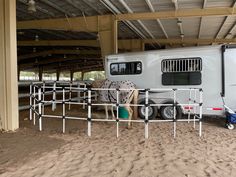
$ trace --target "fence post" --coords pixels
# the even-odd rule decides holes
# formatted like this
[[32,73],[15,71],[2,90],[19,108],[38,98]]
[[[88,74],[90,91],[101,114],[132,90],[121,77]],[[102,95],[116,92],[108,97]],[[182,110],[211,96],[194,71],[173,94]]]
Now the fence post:
[[71,104],[72,90],[72,80],[70,83],[69,97],[69,110],[71,110]]
[[117,113],[116,116],[116,125],[117,139],[119,136],[119,89],[116,89],[116,98],[117,96],[116,101],[117,99],[116,106]]
[[188,124],[190,122],[190,118],[191,114],[190,104],[192,100],[192,91],[191,93],[192,89],[190,87],[189,92],[189,100],[188,104],[189,102],[188,109]]
[[33,95],[34,99],[33,103],[34,101],[34,107],[33,105],[34,110],[33,119],[33,123],[35,126],[36,122],[36,112],[35,114],[36,108],[36,98],[35,100],[36,96],[36,88],[34,84],[33,88],[34,92],[34,93]]
[[41,85],[39,85],[38,88],[38,103],[39,117],[39,130],[42,131],[42,105],[41,92],[42,94],[41,89]]
[[30,85],[30,117],[29,115],[31,121],[32,119],[32,82]]
[[173,96],[174,102],[173,107],[174,109],[173,114],[174,114],[173,118],[173,122],[174,126],[173,124],[174,128],[173,126],[174,132],[173,131],[174,135],[174,138],[176,138],[176,104],[177,106],[176,97],[176,90],[178,89],[173,89]]
[[56,82],[56,80],[53,85],[53,99],[52,106],[52,110],[53,112],[56,108],[56,102],[55,104],[56,98],[56,84],[57,86]]
[[149,135],[148,132],[149,134],[148,129],[148,116],[149,102],[149,98],[148,100],[149,94],[149,89],[146,89],[145,92],[145,139],[148,139]]
[[[196,105],[194,105],[194,130],[196,126]],[[197,89],[195,89],[194,94],[194,104],[198,103],[197,102],[196,100],[197,98]]]
[[[43,102],[45,101],[45,80],[43,83],[43,87],[42,98]],[[44,114],[44,107],[45,109],[44,105],[45,104],[42,104],[42,114]]]
[[199,135],[201,138],[202,134],[202,112],[203,98],[203,90],[202,89],[198,90],[200,91],[200,102],[199,100],[200,104],[199,102],[200,107],[199,116]]
[[65,133],[65,88],[63,87],[62,91],[63,95],[62,102],[62,114],[63,128],[63,133]]
[[91,120],[92,122],[91,115],[91,89],[90,88],[86,90],[88,90],[88,135],[90,138],[91,134]]

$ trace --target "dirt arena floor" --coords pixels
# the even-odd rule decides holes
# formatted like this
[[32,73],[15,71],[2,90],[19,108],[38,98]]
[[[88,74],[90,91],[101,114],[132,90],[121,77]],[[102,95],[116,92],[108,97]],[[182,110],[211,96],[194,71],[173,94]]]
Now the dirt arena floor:
[[[28,111],[20,112],[20,128],[17,132],[0,133],[0,176],[3,177],[67,177],[71,176],[86,177],[90,176],[103,177],[125,177],[129,176],[136,177],[153,177],[157,176],[164,177],[203,177],[208,176],[219,177],[228,176],[236,177],[236,130],[229,130],[224,127],[224,120],[219,118],[208,118],[204,117],[203,128],[203,136],[199,138],[197,131],[193,129],[193,123],[177,123],[177,136],[175,140],[172,135],[173,127],[173,123],[166,123],[150,124],[149,128],[150,138],[147,140],[144,139],[144,124],[134,124],[131,130],[124,124],[120,126],[120,137],[116,139],[116,129],[114,123],[92,123],[92,137],[87,137],[87,123],[76,120],[70,120],[66,121],[66,133],[62,135],[62,120],[58,119],[43,119],[43,132],[38,132],[38,126],[33,126],[32,122],[28,120],[29,116]],[[72,107],[71,115],[86,114],[82,111]],[[96,116],[103,116],[103,112],[99,112]]]

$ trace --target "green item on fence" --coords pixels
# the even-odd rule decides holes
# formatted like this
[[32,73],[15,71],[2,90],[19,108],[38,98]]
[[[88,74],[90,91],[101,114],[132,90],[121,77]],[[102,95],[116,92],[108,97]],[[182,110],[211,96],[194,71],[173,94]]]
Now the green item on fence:
[[119,118],[124,119],[128,119],[129,118],[129,114],[128,110],[124,107],[119,107]]

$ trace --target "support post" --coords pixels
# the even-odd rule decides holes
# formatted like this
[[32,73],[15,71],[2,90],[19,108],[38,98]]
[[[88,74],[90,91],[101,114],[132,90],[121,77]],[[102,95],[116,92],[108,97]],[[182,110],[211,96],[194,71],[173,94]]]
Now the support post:
[[99,33],[99,39],[101,48],[102,58],[105,59],[105,56],[111,54],[116,54],[118,51],[117,33],[117,27],[118,23],[114,16],[100,16],[98,20],[99,27],[98,25],[99,30],[98,35]]
[[41,67],[39,67],[39,72],[38,70],[39,76],[39,81],[42,81],[43,77],[43,68]]
[[60,77],[60,70],[57,70],[56,73],[56,81],[59,81]]
[[17,57],[16,26],[16,0],[0,0],[0,106],[0,129],[9,130],[13,131],[19,128],[19,122],[18,101],[18,97],[17,66]]
[[72,69],[70,72],[70,81],[73,81],[74,75],[74,71]]

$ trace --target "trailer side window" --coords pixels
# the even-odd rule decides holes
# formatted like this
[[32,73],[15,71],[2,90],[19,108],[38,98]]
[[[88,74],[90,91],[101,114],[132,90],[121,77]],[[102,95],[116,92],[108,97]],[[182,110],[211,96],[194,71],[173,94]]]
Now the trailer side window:
[[124,75],[141,74],[142,72],[142,63],[140,62],[124,62],[120,63],[112,63],[110,66],[110,74],[113,75]]
[[201,58],[183,58],[179,59],[167,59],[162,61],[161,65],[162,73],[163,71],[162,78],[162,84],[165,85],[200,85],[202,81],[201,80],[202,62]]

